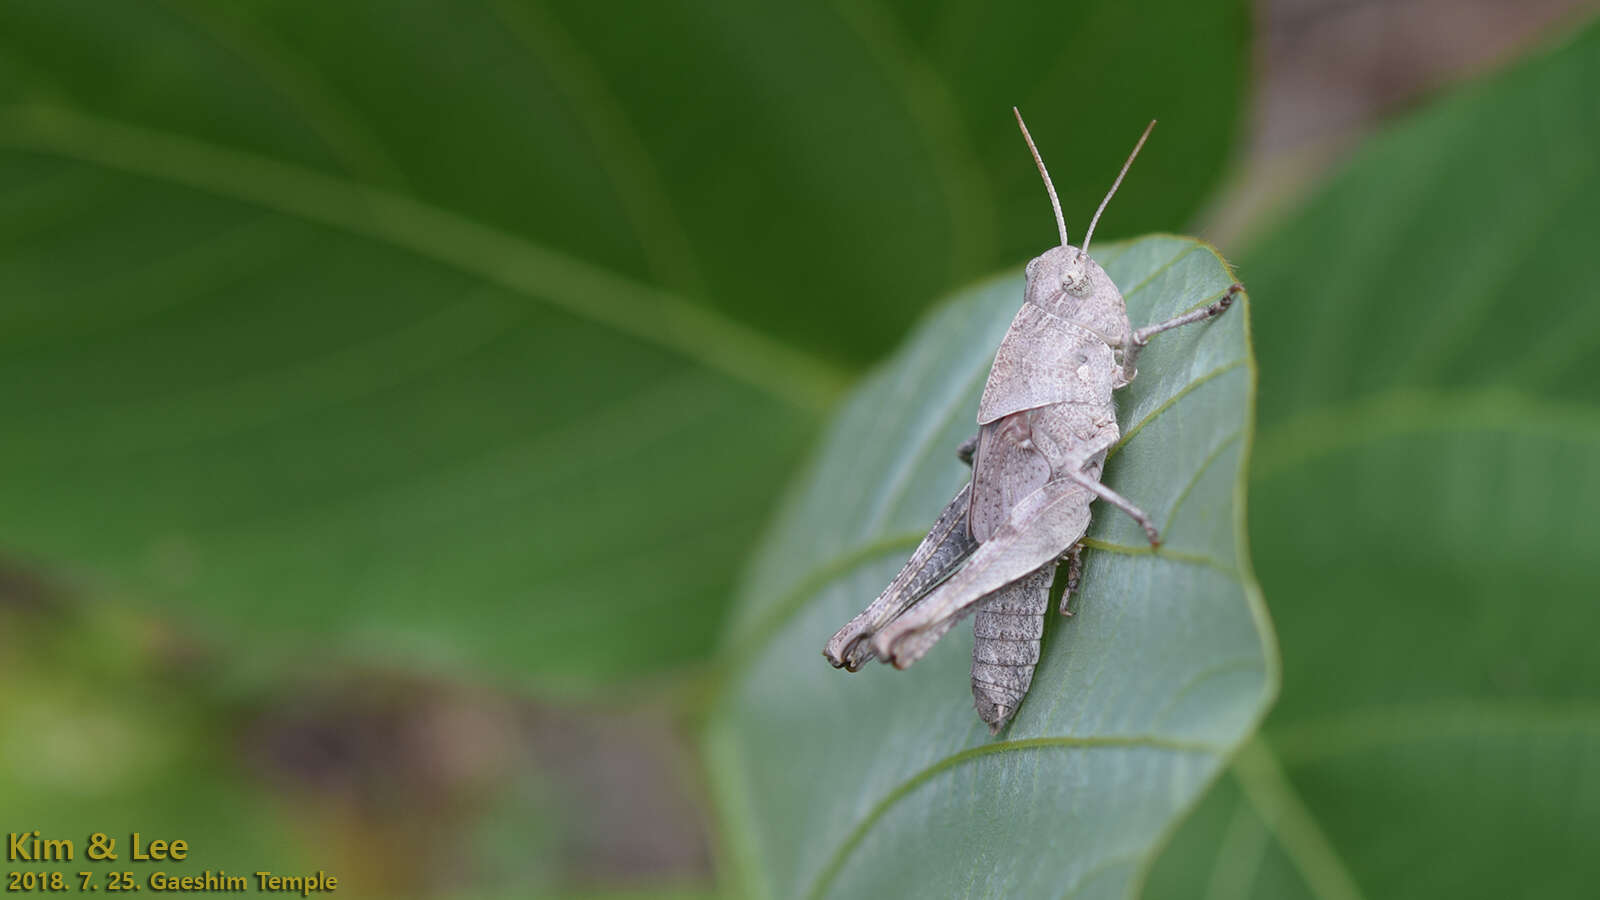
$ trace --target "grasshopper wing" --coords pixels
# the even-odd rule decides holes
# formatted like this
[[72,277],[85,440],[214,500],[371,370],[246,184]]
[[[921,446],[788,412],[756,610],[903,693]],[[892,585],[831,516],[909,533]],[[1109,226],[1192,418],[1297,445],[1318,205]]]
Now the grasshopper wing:
[[981,427],[973,468],[971,527],[972,535],[980,544],[989,540],[1008,517],[1012,508],[1021,500],[1043,486],[1050,477],[1051,467],[1045,456],[1032,443],[1031,409],[1004,416]]

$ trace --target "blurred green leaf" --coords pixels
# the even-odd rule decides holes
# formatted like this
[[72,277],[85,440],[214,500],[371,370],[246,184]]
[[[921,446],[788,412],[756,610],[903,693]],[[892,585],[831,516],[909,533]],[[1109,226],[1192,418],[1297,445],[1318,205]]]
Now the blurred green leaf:
[[1152,876],[1151,896],[1488,898],[1591,895],[1600,872],[1592,847],[1600,826],[1600,604],[1594,553],[1600,532],[1600,292],[1592,261],[1600,194],[1599,26],[1590,25],[1561,48],[1450,97],[1373,140],[1308,206],[1252,252],[1241,270],[1257,298],[1256,343],[1261,360],[1261,439],[1252,470],[1251,541],[1284,647],[1284,694],[1259,739],[1181,833]]
[[896,340],[929,297],[1035,249],[1052,231],[1043,193],[1008,117],[1012,102],[1030,111],[1079,228],[1146,117],[1165,121],[1106,220],[1103,234],[1180,223],[1208,189],[1232,140],[1247,40],[1245,4],[1160,3],[1158,12],[1107,2],[935,9],[911,3],[813,5],[536,3],[48,2],[0,4],[0,413],[11,426],[0,448],[0,546],[197,618],[247,654],[339,645],[387,657],[454,662],[559,686],[678,664],[708,651],[740,558],[837,389]]
[[[1097,507],[1075,618],[1051,617],[1031,692],[1002,739],[992,739],[974,712],[969,685],[971,628],[958,628],[908,673],[876,665],[852,678],[828,668],[819,653],[829,635],[877,594],[968,475],[953,450],[974,428],[974,411],[997,345],[1021,301],[1022,277],[1017,272],[965,292],[920,328],[898,354],[856,391],[836,419],[757,558],[728,641],[732,682],[710,725],[711,772],[743,896],[1121,896],[1137,881],[1163,834],[1198,796],[1262,714],[1277,681],[1271,638],[1243,539],[1243,471],[1251,440],[1253,381],[1246,310],[1161,337],[1141,359],[1139,380],[1118,398],[1124,438],[1107,465],[1106,481],[1153,513],[1167,543],[1155,555],[1128,517]],[[1135,323],[1157,321],[1216,299],[1234,278],[1212,248],[1186,238],[1152,237],[1095,252],[1125,293]]]

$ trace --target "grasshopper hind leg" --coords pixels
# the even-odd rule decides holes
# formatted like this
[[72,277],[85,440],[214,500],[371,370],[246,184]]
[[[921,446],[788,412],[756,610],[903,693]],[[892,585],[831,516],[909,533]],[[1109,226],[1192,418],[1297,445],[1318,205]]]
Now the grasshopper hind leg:
[[1039,658],[1044,619],[1049,603],[1049,594],[1058,563],[1052,561],[1027,576],[985,597],[977,603],[973,620],[975,637],[972,668],[972,689],[977,712],[993,734],[998,734],[1017,710],[1028,691]]
[[[959,568],[978,546],[968,527],[970,485],[963,487],[948,505],[896,577],[871,604],[836,633],[822,652],[833,666],[855,672],[876,656],[869,641],[878,631],[892,622]],[[944,633],[942,628],[933,640]]]

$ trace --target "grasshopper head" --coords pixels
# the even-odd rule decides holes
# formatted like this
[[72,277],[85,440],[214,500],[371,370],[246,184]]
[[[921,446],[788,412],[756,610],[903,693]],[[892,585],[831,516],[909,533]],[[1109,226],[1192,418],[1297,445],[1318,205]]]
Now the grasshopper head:
[[1108,203],[1117,190],[1155,124],[1154,119],[1146,127],[1091,220],[1081,248],[1071,246],[1060,204],[1046,167],[1018,110],[1014,106],[1013,111],[1022,134],[1044,182],[1056,220],[1061,243],[1032,260],[1027,267],[1027,300],[1048,309],[1050,303],[1063,296],[1086,300],[1102,297],[1107,299],[1091,305],[1104,307],[1106,300],[1112,300],[1119,309],[1123,299],[1105,272],[1087,253],[1094,230]]
[[1103,292],[1107,287],[1115,294],[1115,286],[1102,267],[1091,257],[1072,246],[1057,246],[1051,248],[1029,262],[1026,268],[1027,281],[1026,300],[1047,309],[1053,309],[1064,301],[1070,306]]
[[1017,122],[1044,182],[1056,220],[1061,243],[1032,260],[1027,267],[1026,301],[1057,316],[1092,330],[1114,347],[1125,346],[1131,335],[1124,299],[1108,275],[1087,253],[1093,233],[1101,215],[1123,180],[1154,125],[1154,119],[1146,127],[1091,220],[1081,248],[1071,246],[1060,204],[1047,170],[1018,110],[1013,107]]
[[1091,329],[1114,347],[1124,346],[1131,334],[1125,303],[1120,291],[1105,270],[1091,257],[1070,246],[1057,246],[1046,251],[1028,264],[1025,300],[1057,317]]

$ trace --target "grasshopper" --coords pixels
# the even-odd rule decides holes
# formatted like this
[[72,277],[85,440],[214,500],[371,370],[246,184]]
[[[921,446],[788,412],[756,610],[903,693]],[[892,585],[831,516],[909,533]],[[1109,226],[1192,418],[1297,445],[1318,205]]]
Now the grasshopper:
[[1161,540],[1151,517],[1100,480],[1107,453],[1119,439],[1113,393],[1134,381],[1139,352],[1157,333],[1220,316],[1244,289],[1235,283],[1216,303],[1134,331],[1118,288],[1087,252],[1095,226],[1156,123],[1147,126],[1091,220],[1081,248],[1071,246],[1061,207],[1047,170],[1018,110],[1012,109],[1050,197],[1061,242],[1027,263],[1024,301],[998,349],[978,407],[978,433],[958,447],[957,456],[972,467],[972,478],[947,506],[903,568],[876,600],[835,634],[823,652],[832,665],[854,671],[875,658],[905,669],[928,651],[958,620],[974,615],[972,689],[978,714],[996,735],[1013,716],[1028,691],[1038,658],[1049,592],[1061,562],[1069,566],[1060,611],[1069,616],[1068,599],[1077,588],[1092,500],[1101,499],[1135,519],[1155,548]]

